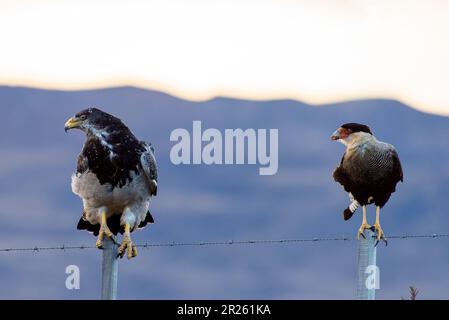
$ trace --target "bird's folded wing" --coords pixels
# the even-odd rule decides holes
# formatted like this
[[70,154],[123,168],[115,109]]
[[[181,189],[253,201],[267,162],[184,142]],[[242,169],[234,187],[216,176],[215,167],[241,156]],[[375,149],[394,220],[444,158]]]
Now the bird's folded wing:
[[391,154],[393,162],[393,171],[396,176],[397,180],[403,182],[403,172],[401,163],[398,155],[396,150],[392,148],[391,153]]
[[156,160],[154,154],[154,149],[151,144],[144,142],[141,143],[145,146],[145,150],[142,154],[140,159],[142,168],[150,184],[150,190],[152,195],[157,195],[157,181],[158,177],[157,166]]

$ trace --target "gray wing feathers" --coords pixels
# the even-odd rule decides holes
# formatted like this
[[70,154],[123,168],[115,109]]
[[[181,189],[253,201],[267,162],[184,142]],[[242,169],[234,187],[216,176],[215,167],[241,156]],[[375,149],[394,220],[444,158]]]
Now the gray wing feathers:
[[142,168],[150,184],[150,191],[152,195],[157,195],[157,182],[158,178],[157,163],[154,154],[154,147],[150,144],[145,142],[141,142],[145,148],[145,152],[143,152],[140,159]]
[[403,172],[401,163],[398,155],[396,150],[393,147],[393,150],[391,152],[393,163],[393,171],[399,181],[403,182]]
[[392,175],[396,176],[397,181],[402,180],[402,170],[399,159],[397,153],[395,149],[392,145],[385,143],[381,142],[365,150],[365,151],[361,157],[366,171],[366,176],[374,178],[392,178]]

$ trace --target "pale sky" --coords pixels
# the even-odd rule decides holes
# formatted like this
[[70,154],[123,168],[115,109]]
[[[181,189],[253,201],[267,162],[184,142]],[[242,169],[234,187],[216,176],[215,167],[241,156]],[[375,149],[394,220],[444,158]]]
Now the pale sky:
[[327,0],[321,1],[289,0],[168,0],[126,1],[0,0],[0,84],[33,86],[60,89],[79,89],[123,85],[132,85],[164,91],[188,99],[202,100],[218,95],[257,99],[292,98],[315,104],[352,99],[378,97],[399,99],[421,110],[449,115],[449,1],[381,0]]

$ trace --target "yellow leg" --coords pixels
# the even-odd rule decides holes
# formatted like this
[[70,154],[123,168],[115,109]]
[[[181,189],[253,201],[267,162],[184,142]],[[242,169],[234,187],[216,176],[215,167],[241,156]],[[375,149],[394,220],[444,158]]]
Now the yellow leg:
[[137,256],[137,251],[136,247],[133,243],[130,236],[130,227],[129,223],[125,223],[125,230],[123,239],[121,244],[119,248],[118,249],[118,255],[122,258],[125,252],[126,250],[127,252],[127,258],[130,259]]
[[362,223],[358,231],[357,235],[357,239],[359,240],[361,235],[364,239],[365,238],[364,231],[366,229],[368,229],[372,227],[367,223],[366,214],[366,207],[365,205],[362,207],[363,211]]
[[380,207],[376,206],[376,218],[374,226],[374,228],[377,234],[377,240],[385,239],[385,237],[382,228],[381,230],[380,221]]
[[101,216],[101,221],[99,233],[96,243],[96,247],[100,249],[104,248],[103,247],[103,243],[104,235],[106,235],[108,237],[113,239],[113,234],[110,230],[107,225],[106,218],[106,212],[107,211],[103,210]]

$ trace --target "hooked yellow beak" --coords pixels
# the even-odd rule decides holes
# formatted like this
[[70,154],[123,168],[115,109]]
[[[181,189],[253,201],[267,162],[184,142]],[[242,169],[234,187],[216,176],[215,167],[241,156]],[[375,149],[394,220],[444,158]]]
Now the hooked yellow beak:
[[69,119],[68,119],[64,126],[64,130],[67,132],[70,129],[76,128],[80,125],[82,121],[80,119],[73,117]]

